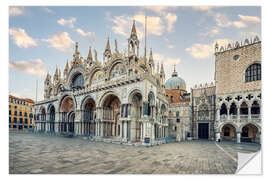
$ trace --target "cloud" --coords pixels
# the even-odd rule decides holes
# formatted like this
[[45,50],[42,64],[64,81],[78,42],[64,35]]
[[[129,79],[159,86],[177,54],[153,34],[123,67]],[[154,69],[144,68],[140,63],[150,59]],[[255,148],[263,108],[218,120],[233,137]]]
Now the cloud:
[[172,49],[173,47],[174,49],[174,45],[170,44],[169,43],[168,48]]
[[17,71],[18,71],[29,74],[41,76],[44,76],[46,73],[47,72],[46,69],[44,62],[40,59],[35,59],[37,60],[21,61],[9,61],[9,67]]
[[72,47],[74,43],[74,41],[70,38],[68,33],[66,32],[62,32],[64,33],[59,33],[55,34],[50,38],[44,41],[47,41],[50,45],[52,47],[60,51],[64,51],[62,52],[68,51],[72,51],[73,48]]
[[213,42],[214,43],[208,44],[204,44],[196,43],[194,44],[190,47],[185,49],[185,51],[189,53],[193,58],[198,59],[206,59],[210,57],[214,54],[214,48],[216,41],[219,45],[219,47],[223,46],[227,46],[231,41],[230,39],[218,39]]
[[239,14],[238,16],[241,20],[251,23],[260,23],[261,22],[259,17],[253,16],[246,16]]
[[173,65],[178,64],[182,61],[181,60],[180,58],[171,58],[158,53],[154,53],[153,56],[154,60],[158,62],[159,62],[160,65],[163,61],[164,65],[165,66],[169,67]]
[[22,48],[27,48],[33,46],[37,46],[37,42],[29,36],[28,35],[25,31],[24,29],[18,28],[19,29],[15,28],[13,28],[9,30],[9,33],[13,40],[15,44],[21,48],[24,47]]
[[238,28],[243,28],[248,26],[244,23],[245,22],[240,21],[234,21],[232,22],[234,26]]
[[165,13],[169,10],[179,8],[175,6],[144,6],[141,8],[149,10],[156,13],[161,14]]
[[92,38],[96,35],[95,34],[94,32],[86,32],[79,28],[75,31],[77,31],[77,33],[84,37],[91,38]]
[[[112,18],[109,17],[109,20],[113,22],[112,31],[116,34],[122,35],[123,36],[127,38],[130,36],[133,20],[135,20],[136,24],[136,28],[137,34],[140,40],[144,37],[144,30],[145,18],[144,14],[138,14],[134,16],[116,16]],[[147,19],[147,33],[150,34],[160,36],[164,32],[165,28],[163,22],[160,17],[154,16],[148,16]]]
[[42,10],[43,10],[49,14],[54,14],[54,11],[46,7],[43,7]]
[[73,23],[76,22],[76,18],[72,17],[73,18],[67,19],[62,18],[57,21],[58,23],[59,24],[63,26],[68,26],[66,27],[73,28],[74,27]]
[[25,13],[25,11],[24,7],[20,7],[10,6],[9,9],[9,15],[12,16],[16,16],[21,15]]
[[193,11],[194,10],[203,11],[211,11],[213,9],[218,7],[214,6],[192,6]]
[[172,32],[174,28],[174,24],[177,20],[177,16],[175,14],[169,13],[165,16],[165,20],[166,19],[168,24],[167,29],[168,32]]
[[201,44],[197,43],[195,44],[194,44],[190,47],[185,49],[187,53],[188,52],[193,58],[200,59],[205,59],[210,57],[213,53],[213,49],[211,45],[205,44]]

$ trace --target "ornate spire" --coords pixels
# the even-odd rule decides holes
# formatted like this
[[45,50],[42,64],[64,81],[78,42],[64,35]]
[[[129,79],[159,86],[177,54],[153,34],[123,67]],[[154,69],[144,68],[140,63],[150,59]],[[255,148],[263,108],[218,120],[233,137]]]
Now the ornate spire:
[[109,37],[106,44],[105,52],[107,50],[111,52],[110,44],[109,39]]
[[115,38],[115,52],[118,53],[119,53],[118,49],[117,40]]
[[161,66],[160,74],[164,74],[165,75],[163,63],[162,61]]
[[95,56],[95,61],[97,61],[97,53],[96,49],[94,50]]
[[91,47],[90,45],[87,59],[87,62],[91,64],[93,59],[92,56]]
[[65,70],[64,71],[68,72],[69,70],[69,68],[68,59],[66,63]]
[[174,72],[172,73],[172,77],[177,77],[178,76],[178,72],[177,74],[175,67],[176,69],[176,65],[174,63]]
[[58,67],[56,65],[56,70],[54,76],[58,76]]
[[78,60],[80,52],[78,50],[78,42],[76,42],[75,48],[75,52],[73,56],[75,61]]
[[159,71],[159,61],[157,64],[157,74]]
[[108,60],[111,56],[111,50],[110,45],[109,38],[108,38],[105,50],[103,54],[103,60]]
[[132,36],[133,34],[137,35],[136,30],[135,24],[135,20],[133,20],[133,22],[131,34]]
[[149,62],[153,61],[154,62],[153,58],[152,49],[151,47],[150,52]]

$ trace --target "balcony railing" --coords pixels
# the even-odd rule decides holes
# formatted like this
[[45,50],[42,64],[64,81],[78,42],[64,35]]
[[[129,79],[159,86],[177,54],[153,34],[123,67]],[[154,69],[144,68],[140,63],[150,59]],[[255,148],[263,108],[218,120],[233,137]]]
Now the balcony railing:
[[241,121],[245,120],[243,121],[249,120],[254,121],[252,120],[256,121],[261,119],[261,118],[260,114],[251,114],[250,118],[249,119],[249,115],[239,115],[239,119],[238,120],[238,115],[229,115],[229,116],[225,114],[221,115],[220,116],[220,120],[223,121],[235,121],[239,120]]

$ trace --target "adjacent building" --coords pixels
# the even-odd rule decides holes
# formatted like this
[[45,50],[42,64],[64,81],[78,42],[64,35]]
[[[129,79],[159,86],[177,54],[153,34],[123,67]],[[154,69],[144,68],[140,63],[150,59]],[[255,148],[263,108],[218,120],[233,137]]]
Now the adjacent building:
[[20,98],[10,95],[9,96],[9,128],[12,129],[21,130],[31,128],[35,127],[34,126],[34,101],[30,99],[24,98]]

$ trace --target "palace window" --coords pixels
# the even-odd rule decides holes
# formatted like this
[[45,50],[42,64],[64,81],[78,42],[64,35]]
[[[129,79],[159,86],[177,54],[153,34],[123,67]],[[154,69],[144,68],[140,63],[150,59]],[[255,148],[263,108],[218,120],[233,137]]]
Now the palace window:
[[9,117],[9,123],[11,123],[11,117]]
[[22,112],[19,112],[19,116],[22,116]]
[[9,110],[9,115],[11,115],[11,110]]
[[18,118],[14,117],[14,123],[17,123],[17,119]]
[[17,115],[17,111],[14,111],[14,115]]
[[23,122],[23,119],[21,117],[20,119],[20,124],[24,123]]
[[245,82],[250,82],[254,81],[261,80],[261,64],[257,63],[251,65],[246,69],[245,76]]
[[27,119],[24,119],[24,124],[28,124]]
[[25,111],[24,116],[27,117],[27,112],[26,113]]
[[29,115],[30,118],[33,118],[33,114],[31,112]]

